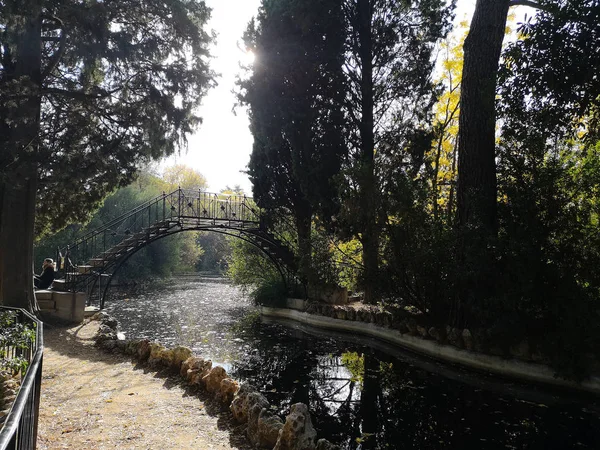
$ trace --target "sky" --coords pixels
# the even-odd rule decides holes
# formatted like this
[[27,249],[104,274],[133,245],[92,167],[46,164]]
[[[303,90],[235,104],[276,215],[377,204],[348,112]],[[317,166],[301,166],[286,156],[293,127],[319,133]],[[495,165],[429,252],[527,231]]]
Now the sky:
[[[217,44],[212,50],[214,57],[211,61],[212,70],[220,74],[217,87],[209,91],[199,112],[204,122],[189,139],[187,151],[169,158],[160,164],[159,170],[175,164],[185,164],[200,172],[207,179],[209,192],[218,192],[226,187],[241,186],[246,194],[251,194],[251,184],[247,176],[243,173],[249,161],[253,141],[245,108],[237,107],[234,114],[233,110],[236,100],[234,93],[236,75],[241,72],[240,62],[248,62],[249,55],[243,50],[242,36],[251,18],[256,15],[261,0],[206,0],[207,5],[212,8],[212,18],[208,25],[217,33]],[[465,19],[470,20],[476,0],[457,0],[456,23]],[[529,9],[518,7],[516,12],[517,23]]]

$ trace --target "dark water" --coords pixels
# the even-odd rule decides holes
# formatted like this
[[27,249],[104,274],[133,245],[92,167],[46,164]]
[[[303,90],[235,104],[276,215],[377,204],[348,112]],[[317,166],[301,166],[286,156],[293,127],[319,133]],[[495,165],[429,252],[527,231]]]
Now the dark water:
[[124,331],[131,337],[148,337],[169,345],[178,343],[192,347],[196,353],[224,366],[234,378],[251,382],[263,392],[280,413],[285,413],[290,404],[301,401],[309,404],[318,435],[349,449],[600,449],[600,400],[586,395],[574,395],[525,386],[443,364],[405,352],[383,344],[347,335],[332,335],[292,323],[284,324],[262,320],[243,294],[227,284],[213,280],[198,281],[178,280],[149,292],[126,299],[120,298],[108,303],[107,311],[118,318]]

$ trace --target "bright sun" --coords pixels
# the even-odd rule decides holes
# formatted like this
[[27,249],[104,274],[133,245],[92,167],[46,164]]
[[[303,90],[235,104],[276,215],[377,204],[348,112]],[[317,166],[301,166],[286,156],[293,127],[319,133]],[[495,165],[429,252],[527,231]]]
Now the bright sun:
[[250,50],[248,50],[242,54],[240,60],[240,62],[244,65],[251,65],[254,63],[255,59],[255,54]]

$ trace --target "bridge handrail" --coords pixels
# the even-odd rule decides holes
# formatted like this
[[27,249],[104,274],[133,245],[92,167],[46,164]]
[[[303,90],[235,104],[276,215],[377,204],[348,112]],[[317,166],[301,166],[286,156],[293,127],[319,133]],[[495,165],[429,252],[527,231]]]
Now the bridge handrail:
[[256,221],[260,221],[261,213],[249,205],[247,201],[252,201],[252,197],[243,196],[235,194],[219,194],[196,190],[179,188],[169,193],[164,193],[144,202],[133,209],[111,220],[107,223],[99,227],[87,232],[65,247],[59,248],[59,252],[64,253],[69,249],[75,248],[96,236],[113,228],[117,225],[159,203],[171,199],[177,199],[178,203],[185,197],[190,194],[199,199],[203,196],[213,196],[218,199],[225,196],[228,200],[235,198],[243,199],[239,204],[249,210],[256,217]]
[[144,210],[156,203],[173,195],[179,191],[179,189],[168,194],[164,193],[145,202],[133,209],[113,219],[107,223],[99,227],[89,231],[77,239],[67,247],[73,247],[87,240],[93,236],[109,229],[128,218]]

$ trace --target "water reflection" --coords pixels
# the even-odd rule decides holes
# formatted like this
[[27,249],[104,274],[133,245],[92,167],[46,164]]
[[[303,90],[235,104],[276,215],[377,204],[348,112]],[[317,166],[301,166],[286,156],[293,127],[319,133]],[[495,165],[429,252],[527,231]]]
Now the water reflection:
[[187,281],[176,283],[159,290],[130,298],[127,302],[115,302],[108,308],[121,322],[124,329],[132,336],[156,338],[168,344],[181,343],[191,346],[197,352],[225,365],[235,378],[249,381],[262,391],[281,413],[285,413],[291,404],[299,401],[309,404],[318,433],[346,449],[538,449],[597,448],[600,441],[600,408],[596,400],[565,398],[545,391],[535,390],[450,367],[376,344],[386,352],[367,347],[346,337],[342,339],[321,335],[309,328],[261,322],[255,310],[238,290],[223,284]]

